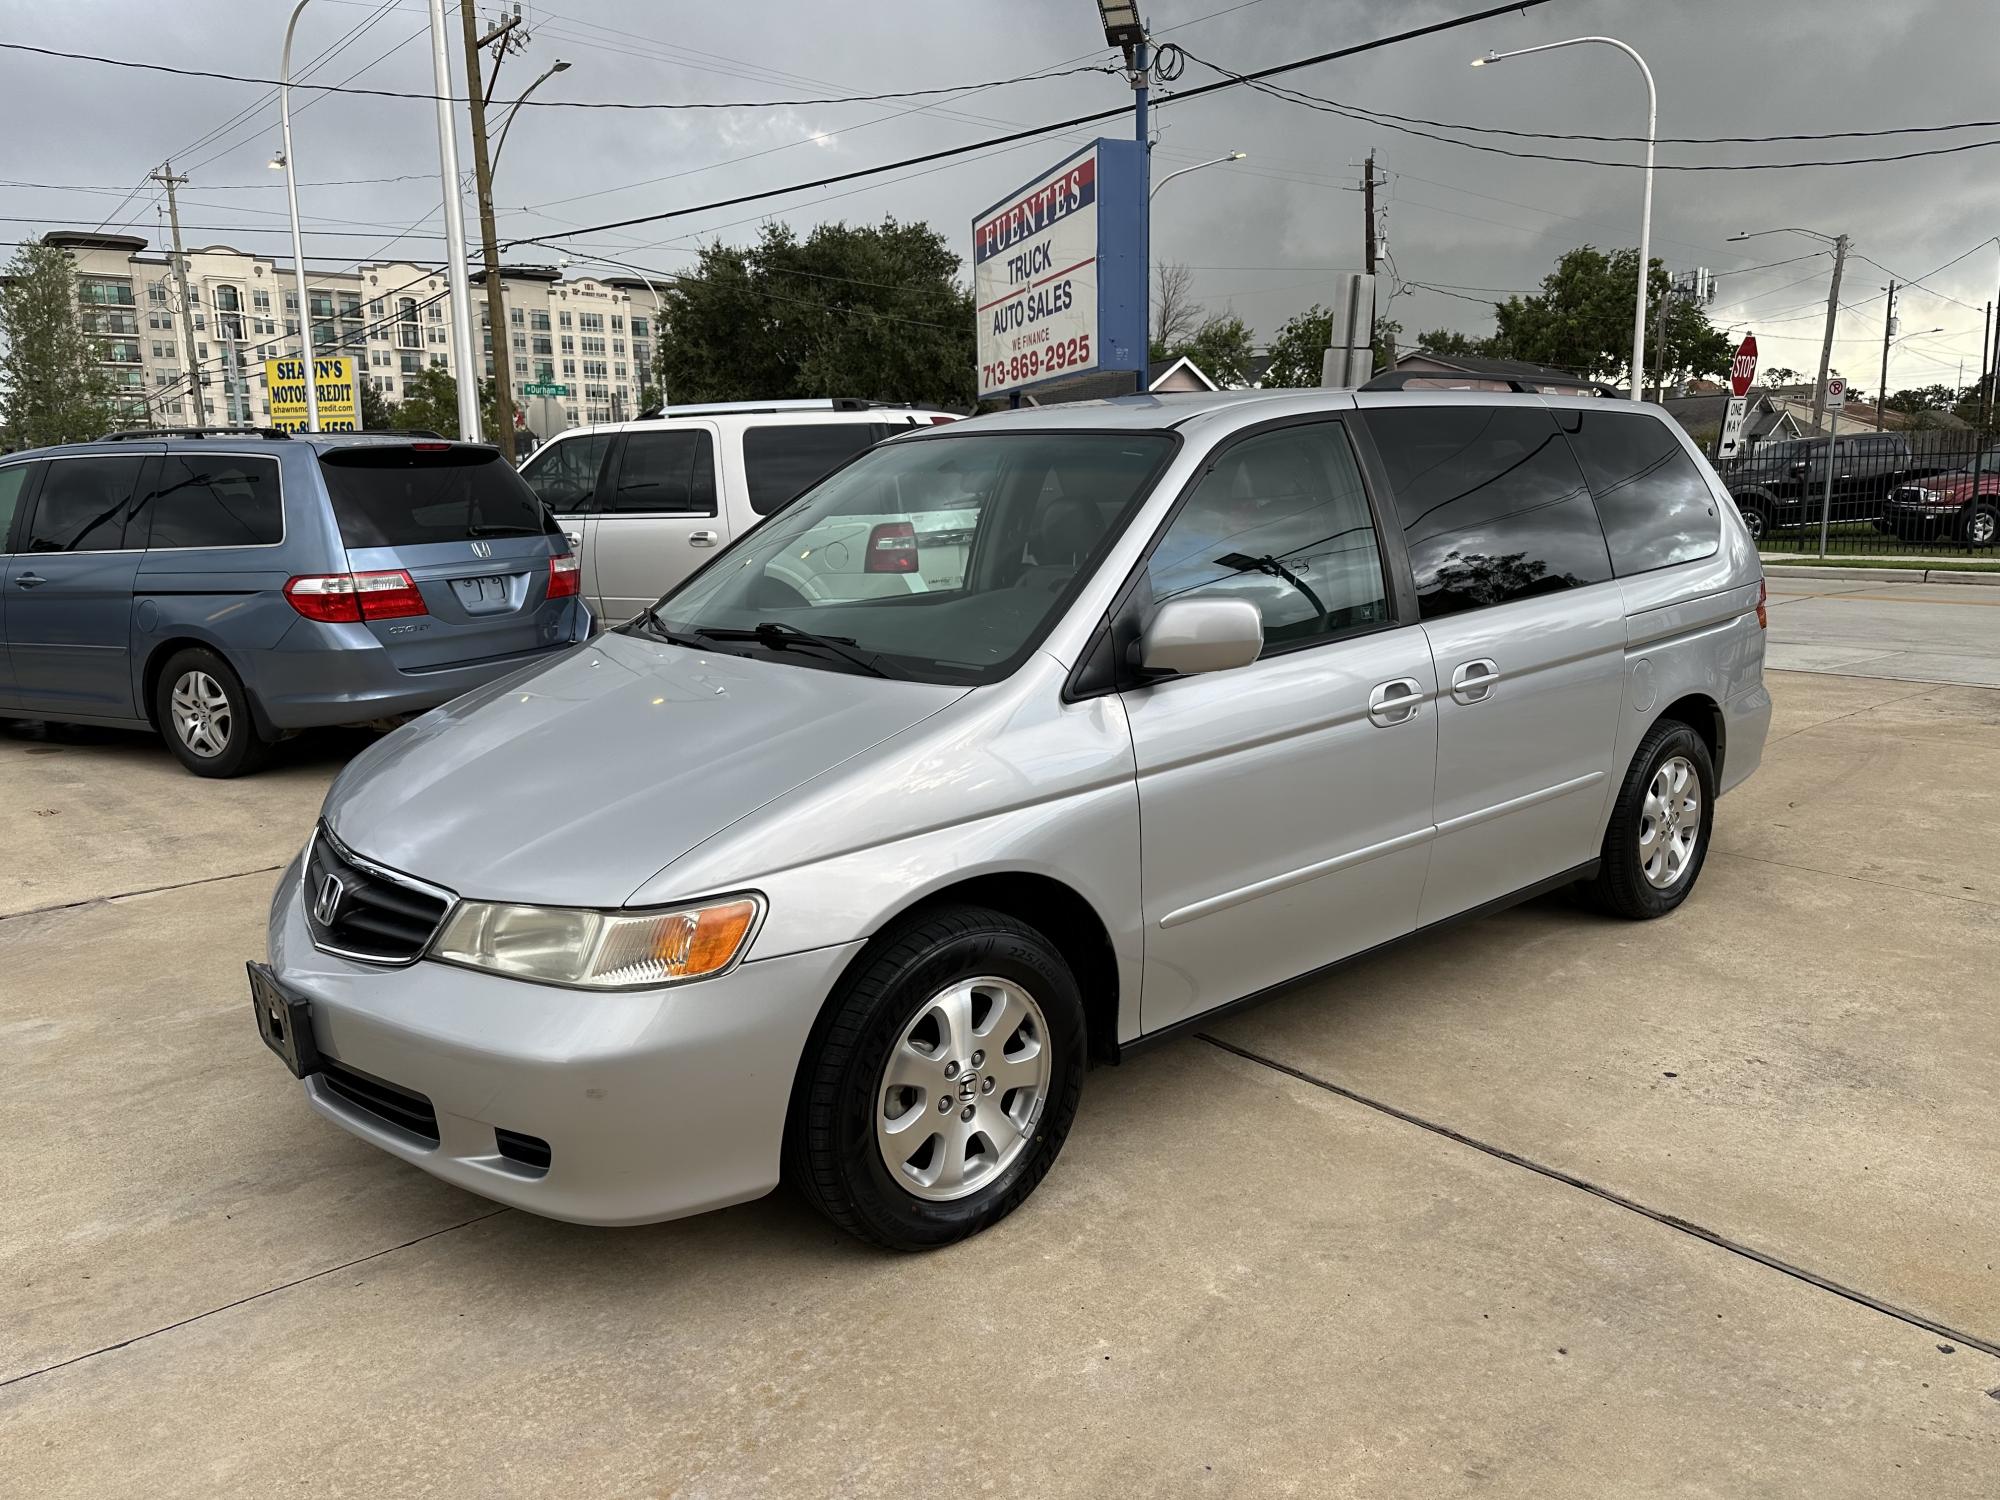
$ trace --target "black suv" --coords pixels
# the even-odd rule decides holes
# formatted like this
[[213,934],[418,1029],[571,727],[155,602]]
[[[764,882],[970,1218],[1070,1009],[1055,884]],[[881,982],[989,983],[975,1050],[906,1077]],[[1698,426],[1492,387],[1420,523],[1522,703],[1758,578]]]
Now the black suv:
[[[1765,442],[1748,456],[1725,465],[1720,471],[1754,540],[1775,529],[1818,525],[1826,498],[1827,442],[1820,439]],[[1907,438],[1898,434],[1872,433],[1836,437],[1830,518],[1833,524],[1875,521],[1883,516],[1885,501],[1901,482],[1918,472]]]

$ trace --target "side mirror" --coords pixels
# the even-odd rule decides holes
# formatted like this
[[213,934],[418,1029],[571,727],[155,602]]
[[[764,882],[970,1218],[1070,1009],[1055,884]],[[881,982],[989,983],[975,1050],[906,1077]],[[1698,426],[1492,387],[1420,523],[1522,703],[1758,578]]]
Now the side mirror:
[[1221,598],[1183,598],[1166,601],[1153,611],[1142,632],[1136,653],[1142,671],[1193,675],[1241,667],[1256,660],[1264,646],[1261,616],[1255,605],[1246,600]]

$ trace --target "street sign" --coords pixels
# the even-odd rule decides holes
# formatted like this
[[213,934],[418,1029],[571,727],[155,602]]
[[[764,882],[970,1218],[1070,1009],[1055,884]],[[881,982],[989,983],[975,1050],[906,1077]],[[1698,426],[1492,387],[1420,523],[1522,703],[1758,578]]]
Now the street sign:
[[1747,411],[1747,397],[1738,395],[1729,399],[1717,453],[1718,459],[1727,459],[1735,457],[1740,447],[1742,430],[1745,423]]
[[[316,357],[312,364],[321,432],[353,432],[361,430],[356,360],[350,356]],[[264,360],[271,425],[287,431],[300,432],[307,428],[306,365],[301,357]]]
[[521,395],[528,397],[566,398],[570,393],[570,389],[566,384],[550,383],[525,383],[521,388]]
[[1747,333],[1737,350],[1732,363],[1730,381],[1732,397],[1741,398],[1746,396],[1754,380],[1756,370],[1758,351],[1754,333]]
[[1843,410],[1846,403],[1848,385],[1844,377],[1832,376],[1827,381],[1825,391],[1825,406],[1828,411],[1837,412]]
[[1093,371],[1141,370],[1146,354],[1147,270],[1144,259],[1144,160],[1139,142],[1100,139],[977,216],[972,224],[978,394],[982,399]]

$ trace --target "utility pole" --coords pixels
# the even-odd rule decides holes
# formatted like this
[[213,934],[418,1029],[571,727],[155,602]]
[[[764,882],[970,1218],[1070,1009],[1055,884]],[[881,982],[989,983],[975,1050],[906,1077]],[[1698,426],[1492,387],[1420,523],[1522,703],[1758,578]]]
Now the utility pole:
[[1834,241],[1834,262],[1831,279],[1821,358],[1813,400],[1812,415],[1814,430],[1818,430],[1824,415],[1826,383],[1830,372],[1830,363],[1839,306],[1839,296],[1845,257],[1849,244],[1849,236],[1842,232]]
[[[517,33],[523,22],[518,9],[482,36],[478,33],[473,0],[459,0],[466,62],[476,189],[481,232],[488,320],[493,345],[496,441],[504,458],[511,464],[515,456],[514,411],[511,381],[511,340],[505,316],[502,278],[496,231],[485,111],[506,53],[526,45],[527,37]],[[492,73],[482,88],[480,53],[490,44],[495,53]]]
[[191,298],[186,276],[186,266],[177,211],[176,188],[189,180],[185,175],[175,176],[169,162],[150,176],[166,188],[173,250],[173,271],[180,307],[181,332],[185,350],[184,366],[192,395],[192,426],[206,426],[206,404],[200,381]]
[[[1149,126],[1149,74],[1152,63],[1149,41],[1143,34],[1130,50],[1131,80],[1134,96],[1134,122],[1135,138],[1140,145],[1145,209],[1141,224],[1140,265],[1150,268],[1151,172]],[[1141,346],[1137,386],[1138,394],[1146,394],[1151,384],[1149,347]]]
[[[461,437],[468,442],[480,440],[481,416],[477,392],[477,346],[473,338],[464,239],[462,203],[443,0],[428,0],[434,86],[436,96],[440,167],[446,241],[447,285],[458,371],[457,402]],[[468,81],[468,94],[477,87],[477,76]]]
[[1982,337],[1982,368],[1980,372],[1980,424],[1983,430],[1988,424],[1993,411],[1994,385],[1994,349],[2000,346],[1992,344],[1994,303],[1990,301],[1986,304],[1984,331]]
[[1365,161],[1363,186],[1364,204],[1364,272],[1371,277],[1376,274],[1377,262],[1377,244],[1375,198],[1375,156],[1372,149]]
[[1655,371],[1654,398],[1656,402],[1664,399],[1664,378],[1667,360],[1666,341],[1666,330],[1670,306],[1679,293],[1679,286],[1672,284],[1662,296],[1657,313],[1654,340]]
[[1897,284],[1892,281],[1888,286],[1880,371],[1875,408],[1874,430],[1881,431],[1883,426],[1883,408],[1887,393],[1887,368],[1891,343],[1896,327],[1896,314]]

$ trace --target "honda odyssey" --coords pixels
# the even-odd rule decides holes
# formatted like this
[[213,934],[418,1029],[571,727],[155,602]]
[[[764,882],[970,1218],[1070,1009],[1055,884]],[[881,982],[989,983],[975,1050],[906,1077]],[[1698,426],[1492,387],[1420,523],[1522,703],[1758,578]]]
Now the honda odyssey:
[[[607,1226],[665,1219],[754,1198],[786,1176],[834,1223],[885,1247],[935,1247],[991,1225],[1023,1202],[1055,1162],[1078,1108],[1087,1069],[1418,932],[1566,885],[1623,918],[1667,917],[1699,879],[1719,797],[1757,768],[1768,724],[1762,569],[1725,489],[1680,429],[1650,405],[1533,395],[1307,391],[1128,399],[990,416],[893,438],[839,468],[622,627],[440,707],[370,747],[343,772],[271,905],[267,963],[249,966],[256,1023],[318,1112],[401,1159],[485,1196],[552,1217]],[[908,589],[883,593],[864,572],[828,572],[812,595],[784,582],[799,553],[844,517],[958,514],[948,547],[914,546]]]

